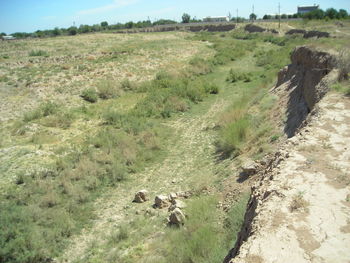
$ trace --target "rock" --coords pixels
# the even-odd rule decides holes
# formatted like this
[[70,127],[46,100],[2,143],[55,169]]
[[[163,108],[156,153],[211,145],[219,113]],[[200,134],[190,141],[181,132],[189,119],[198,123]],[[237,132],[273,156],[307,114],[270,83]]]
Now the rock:
[[161,209],[169,206],[169,198],[167,196],[163,195],[159,195],[155,197],[155,202],[154,207],[159,208]]
[[184,224],[185,219],[185,215],[184,214],[181,210],[180,208],[175,208],[171,213],[168,220],[170,225],[175,225],[179,226]]
[[247,175],[252,175],[257,173],[257,168],[258,168],[256,163],[250,160],[251,161],[247,161],[242,167],[242,172]]
[[142,190],[138,191],[135,195],[133,202],[139,203],[143,203],[149,200],[148,197],[148,191],[146,190]]
[[176,193],[177,197],[182,198],[186,198],[184,199],[190,198],[192,194],[190,193],[192,192],[186,191],[184,192],[178,192]]
[[186,205],[183,201],[179,200],[174,200],[173,199],[172,204],[169,208],[169,211],[172,211],[176,209],[177,208],[178,208],[182,209],[186,207]]
[[176,193],[170,193],[169,195],[169,199],[170,201],[174,200],[178,197]]

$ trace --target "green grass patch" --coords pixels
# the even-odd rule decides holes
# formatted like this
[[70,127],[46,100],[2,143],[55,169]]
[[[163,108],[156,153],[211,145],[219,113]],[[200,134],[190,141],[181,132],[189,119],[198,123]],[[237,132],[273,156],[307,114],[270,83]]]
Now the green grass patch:
[[46,51],[42,50],[32,50],[27,54],[30,56],[39,56],[48,57],[49,55]]

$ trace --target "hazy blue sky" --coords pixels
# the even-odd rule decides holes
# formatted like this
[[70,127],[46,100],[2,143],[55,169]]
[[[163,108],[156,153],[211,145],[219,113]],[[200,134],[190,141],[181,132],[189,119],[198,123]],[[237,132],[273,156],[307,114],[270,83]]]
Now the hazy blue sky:
[[149,16],[152,21],[156,19],[167,18],[179,21],[183,13],[186,12],[193,16],[200,18],[208,16],[219,16],[226,15],[230,12],[234,17],[236,14],[236,9],[239,8],[239,16],[248,17],[252,10],[252,5],[255,5],[255,13],[260,17],[266,14],[273,14],[277,12],[278,1],[281,3],[281,13],[295,13],[298,5],[308,5],[319,4],[323,10],[329,7],[342,8],[350,11],[350,0],[328,0],[312,1],[298,0],[292,1],[288,0],[272,1],[264,0],[248,1],[228,0],[151,0],[45,0],[0,0],[0,32],[12,33],[15,32],[32,32],[39,29],[51,29],[55,27],[70,27],[74,21],[77,26],[81,24],[95,24],[105,20],[111,23],[144,20]]

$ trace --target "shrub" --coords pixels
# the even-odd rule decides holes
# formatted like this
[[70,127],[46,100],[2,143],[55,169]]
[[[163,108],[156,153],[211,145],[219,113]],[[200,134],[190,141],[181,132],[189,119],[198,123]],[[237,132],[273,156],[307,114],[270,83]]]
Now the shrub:
[[196,58],[191,59],[189,63],[190,65],[190,72],[194,75],[205,75],[211,72],[212,72],[212,68],[209,62],[206,60],[202,58],[194,57]]
[[245,142],[248,136],[250,127],[249,125],[249,121],[247,117],[242,117],[244,118],[241,118],[235,122],[229,124],[225,127],[223,128],[221,138],[219,142],[217,143],[218,151],[221,152],[226,156],[228,156],[233,153],[235,154],[239,154],[240,150],[240,145],[244,142]]
[[253,81],[252,80],[252,75],[249,73],[240,73],[236,72],[232,69],[231,69],[227,78],[226,81],[233,83],[240,81],[249,82]]
[[49,127],[53,127],[65,129],[68,129],[71,125],[74,119],[74,115],[70,112],[59,112],[58,114],[50,116],[49,117],[44,119],[42,123],[46,126]]
[[93,103],[97,102],[98,98],[98,95],[95,89],[91,88],[87,88],[89,89],[86,89],[82,92],[81,97],[85,100],[89,102]]
[[46,51],[42,50],[33,50],[29,52],[29,56],[41,56],[48,57],[49,55]]
[[121,94],[120,90],[118,89],[118,85],[112,80],[102,80],[97,83],[98,96],[102,99],[108,99],[115,98]]
[[349,78],[350,66],[350,54],[349,50],[344,49],[342,50],[341,50],[337,60],[337,65],[340,71],[339,74],[339,80],[347,79]]
[[25,113],[23,118],[24,122],[27,122],[49,116],[58,112],[59,107],[56,103],[50,101],[40,104],[38,108],[32,111]]
[[125,80],[121,81],[120,86],[122,90],[127,91],[131,91],[136,89],[136,85],[129,81],[131,80],[127,79],[123,79]]

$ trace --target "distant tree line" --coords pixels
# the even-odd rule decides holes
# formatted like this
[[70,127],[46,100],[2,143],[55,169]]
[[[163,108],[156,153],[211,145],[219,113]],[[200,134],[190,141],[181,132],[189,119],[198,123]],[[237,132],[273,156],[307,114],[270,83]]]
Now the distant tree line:
[[[161,19],[154,22],[148,20],[135,22],[131,21],[126,23],[120,23],[109,25],[108,22],[104,21],[99,24],[89,25],[72,26],[68,28],[56,28],[49,30],[38,30],[32,33],[20,32],[13,33],[12,36],[19,38],[37,37],[39,38],[48,37],[52,37],[64,35],[74,35],[87,33],[98,32],[109,30],[114,30],[138,28],[142,28],[162,25],[173,24],[177,24],[178,22],[172,20],[166,19]],[[264,15],[262,19],[264,20],[277,19],[281,18],[282,19],[301,18],[308,19],[345,19],[350,17],[347,11],[343,9],[337,10],[333,8],[330,8],[325,10],[319,9],[303,14],[295,14],[291,15],[283,14],[281,16],[277,15]],[[200,19],[192,18],[189,14],[185,13],[182,16],[182,23],[190,23],[203,22]],[[247,20],[242,17],[233,17],[230,21],[243,22]],[[249,17],[250,20],[256,20],[258,15],[252,13]],[[0,33],[0,36],[6,36],[6,33]]]
[[349,14],[346,10],[342,9],[337,10],[333,8],[329,8],[325,10],[325,11],[321,9],[317,9],[313,11],[303,14],[297,14],[297,13],[292,15],[282,14],[281,16],[277,15],[264,15],[263,18],[264,20],[277,19],[281,18],[282,19],[302,18],[307,19],[345,19],[349,18]]
[[[137,28],[141,28],[161,25],[170,24],[174,24],[178,22],[166,19],[161,19],[154,22],[148,21],[150,20],[135,22],[119,23],[110,25],[105,21],[99,24],[91,25],[80,25],[79,27],[73,26],[66,28],[59,28],[57,27],[53,29],[49,30],[38,30],[32,33],[18,32],[11,34],[13,36],[17,38],[21,38],[36,37],[40,38],[47,37],[51,37],[69,35],[73,35],[111,30],[115,30]],[[1,33],[1,35],[6,35],[5,33]]]

